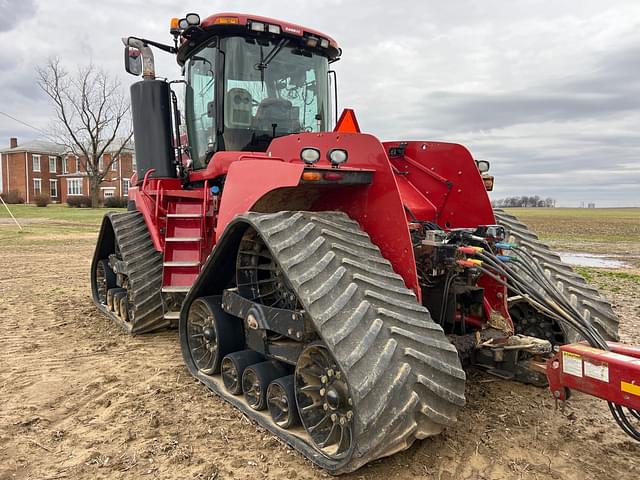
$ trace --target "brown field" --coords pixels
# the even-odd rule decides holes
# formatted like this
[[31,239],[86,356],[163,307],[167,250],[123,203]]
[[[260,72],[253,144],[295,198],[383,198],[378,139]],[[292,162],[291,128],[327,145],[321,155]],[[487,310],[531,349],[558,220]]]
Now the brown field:
[[[161,478],[166,479],[300,479],[329,477],[193,380],[182,363],[176,330],[131,339],[94,310],[89,296],[88,271],[101,211],[74,211],[61,207],[18,207],[14,212],[27,223],[21,234],[2,211],[0,216],[0,480],[25,479]],[[437,438],[418,442],[407,451],[376,462],[341,478],[350,479],[570,479],[630,480],[640,478],[640,446],[624,435],[611,420],[605,402],[578,394],[560,410],[545,390],[501,380],[470,370],[466,404],[456,425]],[[578,211],[561,209],[539,211],[516,209],[523,219],[560,250],[640,255],[640,209]],[[624,341],[640,341],[640,263],[632,257],[629,269],[580,269],[612,302],[622,321],[621,330]]]

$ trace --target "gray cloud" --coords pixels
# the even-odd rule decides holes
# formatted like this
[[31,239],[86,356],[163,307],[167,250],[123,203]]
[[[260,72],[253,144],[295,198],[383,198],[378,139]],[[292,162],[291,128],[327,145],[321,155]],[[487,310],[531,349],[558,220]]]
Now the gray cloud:
[[20,23],[34,14],[36,9],[34,0],[0,0],[0,32],[12,30]]
[[[310,26],[335,37],[345,52],[335,67],[339,77],[340,107],[355,107],[362,128],[384,139],[427,139],[451,141],[466,145],[475,157],[490,159],[496,179],[495,198],[520,193],[555,196],[565,206],[593,200],[600,205],[640,204],[640,137],[637,132],[640,118],[640,2],[620,1],[608,7],[599,0],[572,0],[554,3],[552,12],[543,0],[526,0],[510,3],[498,0],[448,2],[312,0],[292,2],[238,0],[232,8]],[[44,130],[51,121],[51,110],[36,85],[34,66],[58,55],[69,69],[91,61],[120,77],[126,87],[133,79],[122,72],[120,37],[133,34],[168,42],[168,18],[185,13],[169,0],[140,4],[117,0],[98,3],[69,0],[10,1],[0,0],[0,43],[12,46],[0,51],[0,109]],[[25,139],[41,135],[0,115],[0,146],[16,135]],[[185,10],[198,12],[203,16],[230,9],[222,0],[193,0]],[[156,59],[159,73],[175,79],[180,74],[172,57],[158,52]]]

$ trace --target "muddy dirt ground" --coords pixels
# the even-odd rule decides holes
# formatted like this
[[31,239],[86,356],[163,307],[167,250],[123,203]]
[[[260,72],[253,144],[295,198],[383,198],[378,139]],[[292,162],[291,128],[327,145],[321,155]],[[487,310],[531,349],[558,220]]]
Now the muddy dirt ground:
[[[67,231],[57,235],[39,229],[23,240],[1,241],[5,225],[0,225],[0,480],[19,479],[161,478],[172,479],[300,479],[329,477],[194,381],[182,363],[175,330],[131,339],[93,309],[88,288],[89,265],[95,238],[95,227]],[[343,479],[569,479],[636,479],[640,477],[640,445],[625,436],[612,421],[605,402],[577,395],[560,411],[546,390],[500,380],[471,370],[467,394],[468,403],[460,415],[457,425],[435,439],[420,441],[406,452],[377,461]],[[612,277],[605,271],[589,270],[594,282],[603,286],[621,317],[623,340],[640,341],[639,267],[623,270],[626,276]]]

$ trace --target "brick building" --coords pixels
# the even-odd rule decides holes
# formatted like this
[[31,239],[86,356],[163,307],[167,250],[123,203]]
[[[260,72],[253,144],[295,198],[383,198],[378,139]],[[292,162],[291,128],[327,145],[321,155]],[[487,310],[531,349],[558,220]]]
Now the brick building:
[[[11,138],[9,148],[0,149],[0,193],[17,190],[26,203],[33,203],[34,196],[40,194],[48,195],[54,203],[65,203],[70,196],[90,195],[89,177],[83,167],[81,159],[72,154],[67,153],[65,149],[54,143],[40,140],[30,141],[20,145],[16,138]],[[126,148],[121,151],[120,157],[109,166],[111,159],[111,153],[105,153],[100,160],[100,167],[109,169],[100,187],[100,200],[110,197],[124,197],[128,196],[129,180],[135,168],[135,156],[132,148]]]

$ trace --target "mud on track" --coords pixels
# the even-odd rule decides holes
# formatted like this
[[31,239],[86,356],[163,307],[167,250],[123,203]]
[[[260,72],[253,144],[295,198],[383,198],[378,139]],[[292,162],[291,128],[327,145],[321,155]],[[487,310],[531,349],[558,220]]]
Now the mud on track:
[[[73,233],[46,238],[33,237],[21,242],[3,242],[0,225],[0,479],[169,478],[182,479],[275,478],[322,478],[329,477],[192,380],[182,362],[175,331],[133,338],[126,336],[93,309],[89,296],[88,272],[95,234]],[[605,403],[577,394],[562,413],[544,390],[495,379],[478,372],[471,372],[467,394],[468,404],[462,411],[457,425],[438,438],[419,442],[406,452],[375,462],[344,478],[399,479],[403,478],[466,479],[634,479],[640,476],[640,445],[631,441],[612,423]],[[637,283],[624,284],[613,295],[616,309],[623,317],[622,331],[624,340],[640,339]],[[595,275],[595,282],[608,280]]]

